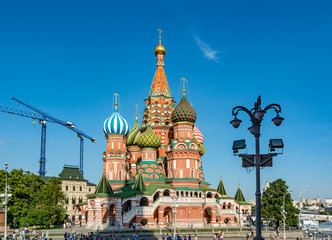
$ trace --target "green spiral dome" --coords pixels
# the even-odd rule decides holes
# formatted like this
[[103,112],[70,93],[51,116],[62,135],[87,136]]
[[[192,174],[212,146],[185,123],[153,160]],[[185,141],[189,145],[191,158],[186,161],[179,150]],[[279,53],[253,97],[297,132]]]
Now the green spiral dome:
[[146,130],[139,138],[137,144],[140,148],[146,148],[150,147],[151,148],[156,148],[160,147],[161,143],[160,139],[159,138],[152,130],[150,125],[149,124]]
[[138,122],[137,117],[135,123],[133,127],[129,132],[127,136],[127,144],[128,146],[137,145],[138,141],[139,138],[141,134],[140,131],[140,126]]

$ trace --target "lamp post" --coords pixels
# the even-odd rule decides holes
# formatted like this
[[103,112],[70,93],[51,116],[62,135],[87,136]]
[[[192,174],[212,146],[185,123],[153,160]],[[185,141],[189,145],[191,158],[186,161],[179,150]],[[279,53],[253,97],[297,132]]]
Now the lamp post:
[[[236,117],[240,111],[246,112],[249,117],[253,125],[247,129],[253,134],[255,138],[255,145],[256,151],[255,155],[239,155],[243,158],[243,162],[246,161],[246,165],[243,164],[244,167],[255,167],[256,169],[256,225],[256,235],[255,240],[261,240],[265,239],[261,235],[261,202],[260,179],[260,167],[262,167],[270,161],[272,161],[272,157],[277,155],[275,154],[270,154],[260,155],[260,133],[261,123],[266,112],[270,109],[274,109],[277,115],[272,120],[276,126],[280,126],[280,125],[284,119],[278,115],[281,111],[280,105],[276,104],[271,104],[267,106],[263,109],[261,107],[261,97],[259,96],[256,103],[254,104],[254,108],[250,109],[250,110],[242,106],[233,107],[232,114],[235,118],[230,122],[234,128],[238,128],[242,121]],[[236,150],[233,145],[234,154]]]
[[300,216],[301,212],[301,195],[305,192],[309,190],[305,189],[301,191],[299,195],[299,211],[298,220],[298,224],[299,230],[301,228],[301,224],[300,220],[301,220]]
[[[283,205],[282,209],[283,223],[283,239],[286,239],[285,228],[286,225],[285,222],[287,214],[285,207],[285,197],[287,193],[286,192],[283,196]],[[290,193],[294,191],[292,191],[287,192]]]
[[176,191],[175,190],[175,195],[171,197],[173,200],[173,220],[174,222],[173,227],[174,231],[174,235],[173,239],[175,240],[176,236],[176,215],[177,213],[176,209],[177,205],[176,207],[176,202],[179,197],[176,195]]
[[8,172],[8,167],[6,162],[5,164],[6,177],[5,182],[5,194],[1,194],[0,197],[3,197],[4,198],[4,202],[3,202],[5,206],[5,226],[4,239],[7,239],[7,216],[8,208],[7,204],[8,206],[8,200],[10,196],[11,198],[12,194],[8,194],[8,176],[7,178]]

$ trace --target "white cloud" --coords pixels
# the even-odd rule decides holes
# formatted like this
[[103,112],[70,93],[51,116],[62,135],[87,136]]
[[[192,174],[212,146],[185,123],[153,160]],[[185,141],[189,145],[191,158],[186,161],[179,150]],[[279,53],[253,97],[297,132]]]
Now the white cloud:
[[207,59],[211,60],[221,65],[222,65],[219,61],[219,59],[217,55],[217,54],[221,52],[219,52],[215,50],[211,49],[211,47],[204,42],[199,38],[198,37],[194,37],[198,46],[202,51]]

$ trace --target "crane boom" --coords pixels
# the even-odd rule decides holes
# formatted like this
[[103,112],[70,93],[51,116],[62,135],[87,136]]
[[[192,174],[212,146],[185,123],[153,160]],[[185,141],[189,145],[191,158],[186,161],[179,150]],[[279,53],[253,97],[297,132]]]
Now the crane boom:
[[86,134],[82,131],[76,128],[76,127],[72,122],[64,121],[60,120],[45,112],[31,105],[13,97],[12,100],[13,100],[23,105],[36,112],[36,113],[12,108],[8,107],[0,106],[0,111],[7,113],[39,120],[39,123],[42,124],[41,139],[41,147],[40,166],[39,173],[41,176],[45,176],[46,170],[45,163],[46,165],[46,122],[56,123],[65,127],[77,133],[77,135],[80,139],[80,171],[83,176],[83,156],[84,142],[84,138],[88,139],[95,143],[96,142],[94,138]]
[[49,122],[51,120],[53,121],[51,122],[57,123],[64,126],[82,136],[92,141],[93,142],[95,142],[95,139],[86,134],[82,131],[76,128],[74,124],[70,122],[60,120],[41,110],[35,107],[30,104],[24,102],[16,98],[12,97],[12,101],[13,100],[35,111],[41,114],[47,118]]

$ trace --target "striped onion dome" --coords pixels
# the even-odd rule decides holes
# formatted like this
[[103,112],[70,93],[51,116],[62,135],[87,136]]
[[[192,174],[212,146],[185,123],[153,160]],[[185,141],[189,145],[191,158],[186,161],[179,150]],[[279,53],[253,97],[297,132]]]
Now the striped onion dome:
[[140,131],[140,126],[138,122],[137,116],[136,115],[136,120],[134,125],[132,129],[129,132],[127,138],[127,145],[129,146],[133,145],[137,145],[138,140],[141,134]]
[[171,119],[173,123],[182,122],[188,122],[195,123],[197,116],[196,112],[193,107],[189,104],[185,96],[183,96],[180,102],[177,107],[173,110]]
[[152,130],[150,125],[149,124],[146,130],[139,138],[137,143],[140,148],[145,148],[149,147],[152,148],[156,148],[160,147],[161,143],[160,139],[159,138]]
[[194,136],[197,141],[202,144],[204,143],[204,139],[203,135],[200,131],[195,125],[194,128]]
[[200,150],[200,155],[202,155],[202,157],[205,153],[205,147],[203,145],[203,143],[202,145],[199,141],[198,143]]
[[129,130],[129,126],[126,120],[119,114],[117,109],[115,109],[115,111],[110,117],[106,119],[103,125],[103,129],[105,134],[116,134],[127,135]]

